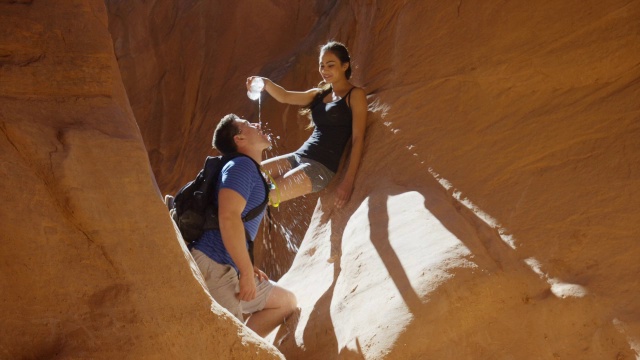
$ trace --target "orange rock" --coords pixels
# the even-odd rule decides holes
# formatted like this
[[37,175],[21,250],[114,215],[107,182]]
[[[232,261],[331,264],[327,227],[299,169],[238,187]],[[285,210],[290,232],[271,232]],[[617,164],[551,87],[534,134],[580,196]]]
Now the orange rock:
[[0,5],[0,91],[1,167],[3,202],[0,225],[3,235],[0,244],[0,304],[2,308],[0,358],[85,358],[106,359],[129,358],[199,358],[210,357],[231,359],[282,358],[281,354],[249,331],[212,301],[192,274],[168,217],[150,168],[148,156],[127,99],[108,32],[106,7],[102,1],[51,2],[3,1]]

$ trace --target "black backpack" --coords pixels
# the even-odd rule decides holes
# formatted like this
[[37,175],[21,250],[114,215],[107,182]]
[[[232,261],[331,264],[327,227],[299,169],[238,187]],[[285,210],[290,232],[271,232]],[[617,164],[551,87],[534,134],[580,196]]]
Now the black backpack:
[[[199,239],[206,230],[219,229],[217,206],[213,205],[216,195],[216,185],[221,170],[226,163],[236,157],[245,155],[237,153],[206,158],[203,168],[194,179],[185,185],[177,192],[173,201],[167,203],[172,217],[179,229],[187,245]],[[268,204],[269,186],[261,175],[266,195],[262,203],[250,211],[242,218],[243,222],[250,221],[262,213]],[[250,247],[253,243],[245,229],[247,241]],[[260,165],[248,156],[254,163],[257,171],[260,172]]]

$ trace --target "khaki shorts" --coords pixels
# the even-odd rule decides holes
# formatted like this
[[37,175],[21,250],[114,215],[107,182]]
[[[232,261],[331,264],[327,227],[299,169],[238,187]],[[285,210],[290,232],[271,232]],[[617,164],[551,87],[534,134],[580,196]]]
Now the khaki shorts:
[[261,281],[255,278],[257,291],[256,296],[253,300],[247,302],[239,300],[236,295],[239,291],[239,280],[237,271],[231,266],[220,264],[210,259],[207,255],[196,249],[192,249],[191,253],[199,268],[203,276],[210,293],[216,302],[228,310],[242,322],[243,320],[243,313],[250,314],[264,309],[267,300],[275,284],[270,281]]

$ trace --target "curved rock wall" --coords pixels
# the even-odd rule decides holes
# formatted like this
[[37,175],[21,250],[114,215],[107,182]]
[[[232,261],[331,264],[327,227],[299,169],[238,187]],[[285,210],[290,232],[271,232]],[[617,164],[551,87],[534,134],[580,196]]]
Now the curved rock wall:
[[90,359],[199,358],[206,356],[230,359],[281,358],[281,354],[244,328],[227,312],[215,305],[191,272],[168,216],[150,168],[149,159],[124,90],[109,34],[106,8],[102,1],[49,2],[45,1],[0,1],[0,143],[3,204],[0,219],[2,238],[0,242],[0,333],[0,359]]

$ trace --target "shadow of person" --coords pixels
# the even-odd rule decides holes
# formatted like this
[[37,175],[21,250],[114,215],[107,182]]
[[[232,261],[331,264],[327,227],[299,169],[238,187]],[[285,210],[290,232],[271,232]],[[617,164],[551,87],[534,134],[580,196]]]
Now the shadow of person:
[[281,352],[286,353],[294,353],[295,344],[295,340],[294,339],[295,335],[295,331],[298,326],[299,321],[301,313],[301,309],[299,307],[296,311],[285,320],[284,324],[280,325],[273,341],[273,345],[277,347]]
[[[436,290],[430,289],[428,293],[419,294],[413,285],[425,281],[414,273],[408,273],[402,263],[407,260],[420,262],[420,253],[407,254],[405,250],[399,254],[394,248],[397,240],[400,245],[408,241],[423,243],[428,246],[436,241],[427,234],[421,234],[409,231],[409,238],[391,238],[389,227],[391,222],[401,221],[403,226],[413,226],[398,214],[389,213],[398,209],[389,209],[390,198],[415,191],[425,200],[412,203],[415,210],[437,220],[449,232],[448,237],[457,239],[468,251],[467,260],[471,259],[482,271],[497,272],[509,267],[520,267],[525,266],[514,251],[506,245],[495,229],[463,205],[424,168],[415,171],[423,171],[427,176],[416,178],[414,170],[410,175],[403,171],[393,172],[386,171],[384,175],[376,177],[376,182],[360,182],[346,208],[336,209],[333,205],[333,195],[337,180],[320,196],[321,216],[318,226],[328,226],[330,230],[330,257],[327,261],[333,264],[333,278],[330,285],[314,304],[302,331],[302,347],[293,341],[280,342],[283,354],[291,359],[322,359],[355,358],[363,355],[360,343],[371,340],[355,336],[349,344],[358,344],[356,349],[338,345],[350,339],[337,339],[336,328],[345,324],[334,324],[331,312],[335,298],[346,294],[336,294],[336,286],[345,266],[342,253],[344,237],[345,228],[363,202],[368,200],[368,212],[369,240],[388,275],[388,279],[397,290],[411,318],[411,332],[419,332],[433,305],[424,300]],[[458,279],[448,282],[444,289],[461,286]],[[467,273],[467,269],[447,268],[448,273]],[[546,285],[529,269],[540,289]],[[390,157],[382,161],[393,167]],[[386,280],[380,274],[380,282]],[[375,271],[370,276],[377,276]]]
[[[305,346],[315,349],[324,349],[320,352],[316,351],[312,352],[318,355],[318,359],[337,359],[339,355],[338,342],[331,317],[331,306],[334,295],[335,286],[341,272],[341,256],[342,234],[347,221],[350,216],[332,217],[334,209],[325,200],[322,207],[323,215],[320,221],[323,225],[331,221],[331,233],[330,237],[331,247],[330,256],[327,261],[333,263],[333,279],[331,284],[315,304],[313,309],[310,313],[309,319],[305,328],[303,337]],[[305,358],[312,359],[310,356]]]
[[[497,302],[496,298],[512,299],[514,295],[523,293],[534,298],[545,298],[548,294],[549,285],[534,272],[506,242],[495,227],[485,221],[478,213],[462,204],[450,191],[446,189],[433,177],[425,177],[417,187],[410,179],[394,183],[387,179],[369,192],[369,221],[371,242],[408,309],[412,319],[401,331],[388,353],[389,358],[410,358],[439,348],[438,343],[455,339],[457,330],[463,332],[474,323],[465,312],[490,317],[496,313],[480,311]],[[464,258],[475,266],[447,266],[442,267],[452,277],[423,293],[417,293],[412,285],[427,281],[407,272],[402,263],[419,260],[411,257],[420,256],[419,252],[408,254],[405,249],[400,256],[393,248],[409,241],[420,242],[432,247],[438,240],[434,234],[410,232],[412,238],[403,238],[390,233],[390,215],[403,226],[413,226],[398,213],[398,206],[389,206],[392,197],[414,192],[414,199],[420,196],[425,200],[411,204],[402,204],[410,209],[422,203],[427,217],[435,218],[448,238],[460,242],[467,250]],[[450,323],[457,322],[459,327],[454,330],[445,331],[439,326],[446,322]],[[456,311],[456,306],[465,303],[469,306],[463,311]],[[509,277],[516,277],[519,282],[513,283]],[[434,340],[426,342],[416,339],[427,339]],[[521,305],[516,301],[513,306]],[[444,264],[433,264],[438,267]],[[505,287],[501,284],[512,284]]]
[[369,197],[369,210],[368,214],[370,230],[370,240],[378,255],[403,299],[410,312],[414,312],[422,303],[421,299],[412,286],[408,276],[403,267],[397,254],[392,247],[389,236],[389,212],[387,206],[388,199],[392,194],[377,192],[373,192]]
[[339,351],[338,357],[343,360],[360,360],[365,359],[361,345],[359,340],[356,336],[355,342],[356,346],[356,350],[355,351],[345,347]]

